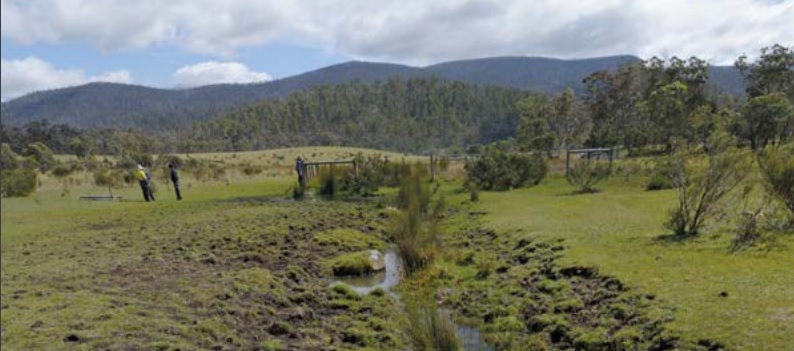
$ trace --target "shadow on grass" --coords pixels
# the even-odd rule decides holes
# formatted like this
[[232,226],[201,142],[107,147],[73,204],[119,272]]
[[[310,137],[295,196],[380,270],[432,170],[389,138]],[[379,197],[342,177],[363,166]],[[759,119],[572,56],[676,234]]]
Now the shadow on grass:
[[561,192],[554,193],[553,196],[558,197],[565,197],[583,195],[591,195],[600,193],[604,190],[600,189],[591,189],[585,190],[581,189],[577,189],[577,190]]
[[299,201],[289,197],[279,196],[271,196],[251,196],[237,197],[218,200],[216,201],[223,203],[285,203]]
[[663,234],[655,237],[653,242],[659,244],[681,244],[696,241],[693,239],[703,238],[696,234],[681,235],[673,234],[667,234]]

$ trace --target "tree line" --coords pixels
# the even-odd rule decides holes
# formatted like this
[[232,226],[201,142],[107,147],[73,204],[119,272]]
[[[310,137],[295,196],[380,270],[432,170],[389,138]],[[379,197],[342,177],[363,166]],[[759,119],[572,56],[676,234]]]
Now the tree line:
[[752,63],[742,56],[735,62],[746,82],[747,90],[744,96],[718,95],[707,83],[709,71],[707,62],[698,58],[661,60],[657,58],[623,66],[616,70],[595,72],[584,79],[587,92],[578,96],[571,90],[553,95],[425,77],[406,79],[396,76],[384,81],[369,83],[355,82],[317,87],[274,100],[266,100],[238,109],[223,117],[195,123],[179,130],[125,129],[80,130],[63,124],[51,125],[45,121],[31,122],[22,127],[2,126],[1,140],[19,154],[32,142],[42,142],[55,152],[85,156],[89,154],[121,154],[251,150],[278,147],[317,145],[357,146],[408,152],[419,152],[437,149],[461,149],[474,145],[512,138],[524,149],[550,151],[583,146],[622,146],[634,153],[671,150],[677,139],[703,143],[715,128],[723,128],[738,138],[740,144],[757,148],[791,139],[794,129],[792,106],[794,99],[794,49],[776,45],[762,50],[759,58]]
[[634,153],[652,150],[671,151],[678,139],[701,144],[717,129],[725,129],[738,138],[740,144],[756,148],[788,141],[794,134],[794,113],[791,106],[794,101],[794,49],[777,45],[762,49],[759,60],[750,64],[744,56],[735,61],[746,82],[747,91],[745,96],[717,95],[706,83],[708,79],[708,66],[706,62],[694,56],[686,60],[674,57],[667,61],[656,58],[637,64],[623,66],[617,70],[595,72],[586,78],[587,93],[578,97],[569,90],[555,96],[534,95],[517,102],[522,116],[516,129],[516,139],[525,150],[552,150],[583,146],[621,146]]

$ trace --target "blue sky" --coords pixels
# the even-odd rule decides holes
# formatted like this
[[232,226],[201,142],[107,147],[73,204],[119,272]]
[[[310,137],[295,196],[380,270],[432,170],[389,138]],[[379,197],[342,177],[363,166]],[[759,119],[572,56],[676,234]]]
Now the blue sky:
[[31,56],[42,58],[56,67],[64,69],[81,69],[89,76],[97,76],[109,71],[127,70],[134,79],[134,84],[162,87],[172,87],[171,76],[181,67],[209,61],[228,62],[238,62],[244,64],[251,70],[257,72],[265,72],[274,78],[282,78],[326,66],[351,60],[349,56],[327,53],[320,49],[300,46],[293,43],[279,42],[266,43],[260,46],[242,48],[230,56],[220,56],[208,54],[199,54],[169,46],[143,49],[132,49],[108,51],[99,50],[86,42],[22,44],[3,37],[0,41],[2,58],[8,60],[20,60]]
[[33,91],[77,85],[95,81],[108,81],[168,88],[232,82],[253,82],[281,78],[353,59],[419,65],[462,59],[498,56],[540,56],[562,58],[580,58],[625,54],[643,57],[698,56],[716,64],[731,64],[741,53],[753,57],[763,47],[777,43],[794,47],[794,0],[575,0],[504,1],[498,0],[438,0],[434,1],[316,0],[285,1],[275,0],[136,0],[1,0],[2,98],[6,101]]

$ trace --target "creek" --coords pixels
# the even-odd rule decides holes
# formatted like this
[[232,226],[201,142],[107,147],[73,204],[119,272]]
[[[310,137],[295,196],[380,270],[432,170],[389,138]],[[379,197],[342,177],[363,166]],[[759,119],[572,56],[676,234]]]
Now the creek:
[[[398,301],[400,300],[398,295],[391,289],[398,284],[401,278],[402,264],[394,249],[388,249],[384,255],[384,270],[375,274],[360,276],[354,276],[340,277],[330,285],[345,284],[361,295],[366,295],[379,288],[381,288]],[[439,309],[437,313],[449,321],[455,328],[456,335],[462,350],[469,351],[492,351],[495,349],[483,340],[482,335],[479,330],[473,327],[460,325],[454,322],[448,309]]]

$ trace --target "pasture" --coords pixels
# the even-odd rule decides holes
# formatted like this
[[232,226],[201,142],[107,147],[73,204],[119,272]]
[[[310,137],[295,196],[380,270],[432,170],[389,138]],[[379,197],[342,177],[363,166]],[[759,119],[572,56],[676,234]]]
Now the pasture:
[[[385,294],[358,295],[342,288],[328,288],[330,269],[325,263],[342,254],[390,245],[388,216],[383,209],[391,205],[390,195],[381,195],[367,201],[291,200],[289,188],[295,182],[292,166],[297,154],[316,161],[349,158],[358,152],[388,154],[391,160],[416,161],[418,157],[368,150],[318,147],[238,153],[194,154],[189,157],[213,162],[229,170],[217,179],[197,179],[185,171],[182,188],[185,200],[177,203],[163,176],[155,173],[158,201],[145,203],[136,184],[113,190],[121,201],[82,201],[80,194],[105,194],[108,188],[94,186],[89,174],[75,173],[66,180],[43,176],[38,191],[27,198],[2,198],[2,347],[17,350],[152,350],[237,349],[282,350],[405,349],[401,306]],[[732,234],[730,211],[699,237],[684,241],[665,240],[662,224],[676,196],[672,190],[645,192],[645,175],[610,178],[600,193],[572,195],[556,160],[552,174],[535,187],[499,192],[481,192],[479,202],[472,203],[462,189],[459,164],[444,175],[440,189],[452,213],[444,223],[445,253],[429,271],[442,277],[446,302],[459,319],[479,327],[497,344],[505,330],[492,328],[457,309],[469,306],[467,289],[502,294],[487,285],[497,277],[517,279],[530,271],[515,264],[512,252],[524,238],[533,242],[559,243],[560,251],[550,252],[560,267],[592,267],[603,275],[617,278],[630,290],[671,311],[670,331],[689,341],[714,340],[734,350],[787,350],[794,341],[794,257],[791,253],[792,235],[783,236],[772,250],[752,249],[737,253],[727,251]],[[340,229],[358,233],[333,245],[319,239]],[[497,300],[482,299],[485,311],[493,311]],[[240,170],[247,166],[261,167],[262,172],[247,174]],[[511,333],[527,333],[520,327],[504,329]],[[394,189],[382,189],[381,194],[392,194]]]

